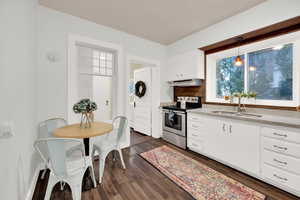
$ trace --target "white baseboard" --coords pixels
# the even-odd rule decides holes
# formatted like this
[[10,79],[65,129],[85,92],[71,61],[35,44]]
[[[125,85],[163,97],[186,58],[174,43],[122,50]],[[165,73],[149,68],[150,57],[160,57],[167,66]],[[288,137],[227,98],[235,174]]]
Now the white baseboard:
[[25,198],[25,200],[32,200],[36,184],[39,176],[40,170],[44,169],[44,166],[41,164],[39,164],[36,168],[34,172],[33,176],[31,180],[27,194]]

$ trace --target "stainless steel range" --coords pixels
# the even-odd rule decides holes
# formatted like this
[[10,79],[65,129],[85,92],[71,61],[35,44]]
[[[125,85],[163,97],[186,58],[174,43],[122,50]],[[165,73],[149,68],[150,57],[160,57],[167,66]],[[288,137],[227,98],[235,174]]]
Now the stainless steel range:
[[177,104],[173,106],[164,106],[163,109],[162,126],[163,124],[163,139],[175,145],[184,149],[186,149],[186,132],[187,114],[187,110],[192,109],[200,108],[201,106],[201,97],[177,97]]

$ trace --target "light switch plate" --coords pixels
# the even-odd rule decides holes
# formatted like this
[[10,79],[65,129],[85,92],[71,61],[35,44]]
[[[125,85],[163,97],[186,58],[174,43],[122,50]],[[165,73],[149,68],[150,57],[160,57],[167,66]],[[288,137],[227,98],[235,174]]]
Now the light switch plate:
[[7,139],[13,137],[15,133],[14,132],[14,123],[11,121],[8,121],[1,123],[0,128],[0,139]]

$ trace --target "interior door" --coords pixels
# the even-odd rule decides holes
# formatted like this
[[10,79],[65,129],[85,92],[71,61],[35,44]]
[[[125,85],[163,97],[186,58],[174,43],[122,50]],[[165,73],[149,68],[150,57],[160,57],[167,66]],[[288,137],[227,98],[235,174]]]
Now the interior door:
[[[93,48],[89,46],[79,45],[75,47],[77,47],[78,83],[78,94],[77,101],[84,98],[88,98],[94,101],[97,105],[98,109],[93,112],[95,121],[111,121],[112,117],[112,93],[113,79],[114,57],[115,57],[114,53],[105,50],[100,48]],[[76,115],[78,116],[78,122],[80,119],[80,115]]]
[[134,73],[134,86],[138,81],[142,81],[145,83],[146,87],[146,92],[144,96],[140,98],[141,97],[134,96],[135,105],[134,108],[134,130],[150,136],[151,136],[151,126],[152,122],[151,111],[152,100],[151,102],[152,97],[151,78],[151,69],[150,67],[148,68],[144,68],[135,70]]
[[94,113],[95,121],[110,121],[112,118],[112,77],[100,76],[93,76],[93,100],[97,103],[98,107],[98,108]]

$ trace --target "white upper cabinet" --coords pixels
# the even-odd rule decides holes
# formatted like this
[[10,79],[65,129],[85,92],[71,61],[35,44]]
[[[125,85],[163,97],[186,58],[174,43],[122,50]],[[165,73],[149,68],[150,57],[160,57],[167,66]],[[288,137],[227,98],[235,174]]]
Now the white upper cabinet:
[[193,50],[195,51],[186,52],[186,53],[174,56],[167,59],[167,81],[187,80],[188,79],[204,79],[204,52],[199,50]]

